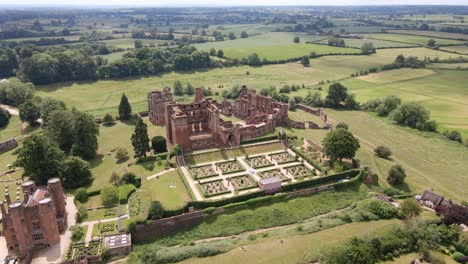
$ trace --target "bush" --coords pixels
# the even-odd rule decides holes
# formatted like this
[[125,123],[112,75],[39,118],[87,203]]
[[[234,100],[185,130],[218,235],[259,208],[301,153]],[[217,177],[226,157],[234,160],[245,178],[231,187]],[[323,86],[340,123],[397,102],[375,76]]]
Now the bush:
[[151,139],[151,144],[153,149],[155,153],[160,153],[167,152],[167,147],[166,140],[164,137],[160,136],[156,136]]
[[412,198],[410,198],[405,200],[401,203],[401,207],[400,207],[402,214],[405,218],[411,218],[420,215],[420,214],[422,211],[422,209],[418,202],[414,199]]
[[151,206],[149,210],[148,219],[153,220],[161,219],[164,215],[164,209],[160,202],[159,201],[155,201],[151,203]]
[[357,204],[357,208],[360,209],[368,211],[382,218],[390,218],[394,217],[398,215],[398,211],[395,207],[388,203],[374,198],[371,198],[361,201]]
[[118,163],[121,163],[127,161],[129,158],[128,151],[123,147],[118,147],[116,151],[115,157],[116,157]]
[[8,111],[3,109],[4,108],[0,108],[0,128],[4,127],[4,126],[8,125],[9,121],[11,117],[11,115]]
[[454,252],[451,256],[451,258],[458,262],[464,257],[464,254],[463,254],[459,252]]
[[74,225],[76,226],[71,226],[70,229],[72,235],[71,238],[72,241],[75,242],[81,241],[84,237],[85,235],[83,227]]
[[388,173],[387,181],[392,185],[401,185],[404,181],[404,177],[405,179],[406,175],[404,168],[401,165],[397,164],[398,165],[393,165],[390,169]]
[[121,183],[126,184],[132,184],[136,186],[137,188],[140,186],[137,186],[139,182],[137,179],[135,174],[131,172],[126,172],[122,175],[121,182]]
[[114,205],[118,203],[119,201],[119,190],[117,187],[113,186],[105,186],[101,191],[101,197],[103,205],[107,206],[110,205]]
[[111,114],[107,113],[106,114],[103,119],[103,123],[106,124],[111,124],[115,122],[114,118]]
[[77,224],[78,223],[80,223],[87,219],[88,215],[88,210],[83,206],[79,206],[77,212],[75,216]]
[[75,192],[75,197],[74,195],[75,200],[80,201],[78,202],[85,203],[88,199],[88,194],[87,189],[80,187],[82,188],[78,188]]
[[125,184],[127,185],[122,185],[118,187],[119,199],[119,203],[122,204],[126,204],[131,194],[137,190],[133,184]]
[[336,126],[337,130],[339,128],[346,129],[346,131],[349,127],[348,124],[347,124],[343,122],[339,122]]
[[387,147],[383,146],[378,146],[378,147],[374,149],[374,151],[377,156],[381,158],[388,159],[392,154],[391,150]]

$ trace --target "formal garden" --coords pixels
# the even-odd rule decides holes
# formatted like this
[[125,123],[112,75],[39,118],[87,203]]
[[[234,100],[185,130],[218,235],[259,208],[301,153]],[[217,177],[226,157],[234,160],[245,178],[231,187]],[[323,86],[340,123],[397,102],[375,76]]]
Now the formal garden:
[[206,165],[198,166],[190,166],[190,172],[194,179],[201,179],[216,176],[218,175],[214,170],[212,165],[210,164]]
[[215,180],[208,182],[200,183],[199,186],[202,193],[205,197],[209,197],[218,195],[228,193],[231,191],[224,185],[223,180]]
[[281,181],[289,181],[292,179],[288,177],[281,172],[280,169],[272,169],[274,170],[270,170],[257,173],[257,174],[261,179],[265,179],[270,178],[277,177],[281,179]]
[[281,152],[283,153],[279,153],[271,154],[269,155],[271,159],[277,163],[278,164],[282,164],[292,162],[296,160],[296,158],[297,157],[293,156],[287,152]]
[[229,178],[228,179],[229,183],[233,185],[234,188],[238,191],[247,189],[254,188],[258,186],[256,180],[249,175],[240,175],[242,176],[237,176]]
[[290,175],[296,179],[304,178],[307,177],[316,176],[316,172],[311,170],[304,165],[302,164],[300,165],[298,165],[285,168],[286,172]]
[[246,160],[250,165],[251,167],[256,169],[266,167],[271,166],[274,164],[268,160],[265,155],[260,155],[262,156],[248,157],[247,156]]
[[235,159],[233,160],[225,161],[217,163],[216,164],[217,168],[224,174],[228,174],[242,171],[244,170],[243,166]]
[[100,239],[98,240],[93,240],[88,243],[88,245],[87,246],[84,242],[76,243],[71,247],[71,257],[68,259],[75,259],[81,256],[90,256],[99,255],[101,252],[101,241]]

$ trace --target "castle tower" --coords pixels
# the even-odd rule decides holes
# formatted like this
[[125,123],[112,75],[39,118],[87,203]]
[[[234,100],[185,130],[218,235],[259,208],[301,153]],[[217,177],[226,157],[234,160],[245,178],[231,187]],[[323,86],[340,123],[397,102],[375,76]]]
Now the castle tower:
[[47,245],[51,245],[56,243],[60,241],[59,230],[57,225],[55,224],[56,220],[55,216],[57,213],[53,205],[53,201],[51,197],[46,197],[39,201],[38,205],[39,211],[39,217],[43,234],[43,238]]
[[11,239],[6,239],[9,251],[15,252],[19,256],[25,256],[30,249],[29,247],[32,243],[31,231],[28,224],[26,224],[25,214],[25,210],[21,202],[17,201],[9,204],[9,208],[8,213],[10,215],[12,224],[13,230],[10,230],[15,234],[9,234]]
[[67,218],[66,207],[65,196],[62,188],[61,183],[59,178],[51,178],[50,180],[49,178],[47,185],[48,183],[49,192],[54,204],[55,204],[56,212],[56,217],[59,222],[59,228],[61,233],[67,230]]

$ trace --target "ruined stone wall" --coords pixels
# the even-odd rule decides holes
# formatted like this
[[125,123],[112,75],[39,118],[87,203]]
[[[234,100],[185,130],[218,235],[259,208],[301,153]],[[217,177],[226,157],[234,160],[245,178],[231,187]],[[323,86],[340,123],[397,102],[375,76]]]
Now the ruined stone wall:
[[0,154],[1,154],[17,147],[18,145],[16,140],[15,139],[11,139],[4,142],[0,143]]

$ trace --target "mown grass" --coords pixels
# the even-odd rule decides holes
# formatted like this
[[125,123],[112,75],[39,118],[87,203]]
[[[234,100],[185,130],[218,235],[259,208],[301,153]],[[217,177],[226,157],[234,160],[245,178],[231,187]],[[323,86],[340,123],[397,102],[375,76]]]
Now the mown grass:
[[[428,40],[432,38],[431,37],[421,36],[412,35],[398,34],[367,34],[366,37],[376,39],[406,43],[421,45],[426,45]],[[464,41],[446,39],[434,38],[433,39],[437,42],[435,43],[441,45],[456,44],[463,45]]]
[[468,54],[468,46],[466,45],[463,45],[459,46],[451,46],[443,47],[443,50],[446,50],[459,53],[462,54],[466,54],[464,55]]
[[468,35],[461,34],[455,33],[444,32],[430,31],[409,30],[408,30],[389,30],[388,32],[392,33],[407,34],[432,37],[438,38],[436,37],[443,38],[459,40],[468,40]]
[[[351,47],[357,48],[361,48],[364,43],[372,43],[374,47],[378,49],[378,48],[399,47],[406,47],[415,46],[418,44],[408,44],[395,42],[391,41],[375,39],[369,39],[367,38],[359,39],[343,38],[344,41],[346,46]],[[328,44],[328,39],[326,40],[322,40],[317,43]]]
[[187,202],[191,200],[190,196],[182,180],[176,171],[173,171],[162,175],[158,178],[154,178],[146,181],[147,187],[151,192],[151,197],[153,201],[160,201],[164,208],[169,210],[176,209],[183,207]]

